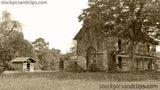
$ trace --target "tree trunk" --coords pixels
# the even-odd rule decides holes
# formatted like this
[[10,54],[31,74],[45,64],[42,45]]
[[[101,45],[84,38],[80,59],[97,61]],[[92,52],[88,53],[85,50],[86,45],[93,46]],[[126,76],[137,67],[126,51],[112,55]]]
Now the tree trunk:
[[130,63],[129,61],[130,69],[130,73],[133,73],[135,69],[134,66],[135,52],[135,46],[134,42],[135,38],[135,22],[133,20],[132,25],[132,26],[130,30],[130,48],[131,46],[130,51]]
[[135,53],[135,48],[134,41],[131,41],[131,45],[130,43],[131,47],[130,52],[130,60],[129,58],[130,62],[129,60],[130,69],[130,73],[133,73],[135,69],[134,66]]

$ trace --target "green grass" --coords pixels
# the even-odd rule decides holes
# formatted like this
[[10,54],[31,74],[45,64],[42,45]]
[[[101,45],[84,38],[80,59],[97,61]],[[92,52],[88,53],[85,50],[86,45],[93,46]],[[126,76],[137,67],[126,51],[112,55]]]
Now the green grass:
[[132,74],[128,73],[109,73],[103,72],[91,73],[85,72],[87,73],[79,73],[61,72],[35,72],[31,73],[18,73],[6,74],[2,74],[0,77],[0,90],[98,90],[100,89],[99,85],[102,84],[106,84],[106,85],[111,83],[114,84],[132,84],[137,83],[149,85],[147,84],[154,84],[158,85],[160,84],[159,79],[160,81],[160,75],[156,73],[143,73],[145,74],[139,73]]

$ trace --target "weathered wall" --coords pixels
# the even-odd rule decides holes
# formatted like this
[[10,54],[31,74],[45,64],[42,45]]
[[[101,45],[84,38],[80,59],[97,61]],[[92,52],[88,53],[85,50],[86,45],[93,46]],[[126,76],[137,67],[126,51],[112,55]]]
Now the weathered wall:
[[78,58],[77,63],[82,69],[86,70],[87,69],[86,58],[83,56],[77,56],[77,60]]
[[117,42],[117,38],[115,37],[108,37],[107,41],[107,45],[108,59],[108,70],[112,72],[112,71],[116,71],[116,63],[115,56],[113,56],[113,52],[116,50],[116,46],[115,45]]
[[98,52],[97,57],[97,62],[98,68],[102,69],[100,70],[104,70],[108,71],[108,60],[107,56],[108,58],[107,54],[107,50],[102,50]]
[[136,69],[137,68],[139,71],[143,70],[147,71],[145,70],[150,70],[148,68],[148,64],[149,64],[151,60],[150,59],[146,59],[138,58],[139,59],[135,59],[134,65]]
[[[93,48],[96,50],[97,48],[97,42],[95,38],[95,34],[92,33],[92,31],[87,31],[83,34],[83,38],[79,38],[77,41],[77,56],[78,54],[77,60],[78,64],[81,64],[79,65],[83,67],[81,68],[85,68],[86,71],[87,68],[86,60],[87,56],[87,50],[92,47]],[[93,61],[88,61],[91,62]],[[90,62],[89,64],[91,64]],[[83,64],[85,65],[82,65]]]
[[13,66],[15,70],[18,70],[22,71],[23,67],[23,63],[15,62],[17,63],[12,63]]
[[147,55],[156,56],[156,45],[146,44],[142,43],[138,43],[136,47],[135,52],[136,54],[140,54]]
[[34,63],[30,63],[30,72],[33,72],[34,70]]
[[129,71],[129,58],[125,57],[123,58],[122,59],[123,67],[123,71]]

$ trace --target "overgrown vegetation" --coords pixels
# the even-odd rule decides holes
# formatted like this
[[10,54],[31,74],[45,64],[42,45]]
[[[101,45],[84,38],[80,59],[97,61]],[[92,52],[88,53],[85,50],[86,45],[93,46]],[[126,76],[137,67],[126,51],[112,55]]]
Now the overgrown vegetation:
[[[83,72],[86,70],[84,70],[78,65],[76,61],[68,61],[68,65],[66,65],[66,68],[65,66],[64,71],[73,72],[80,72],[78,73]],[[67,62],[67,61],[66,60],[66,62]]]
[[114,73],[98,72],[90,73],[92,72],[80,73],[62,72],[41,72],[25,73],[19,72],[21,73],[16,73],[2,74],[0,77],[0,89],[3,90],[44,90],[54,90],[52,89],[59,90],[99,90],[99,85],[101,84],[105,84],[107,85],[112,83],[113,84],[120,84],[125,85],[134,84],[135,81],[137,83],[135,84],[154,85],[158,85],[160,84],[159,79],[160,81],[160,77],[158,73],[136,73],[132,74],[128,73]]
[[100,70],[97,66],[97,64],[96,63],[92,63],[89,68],[89,71],[92,72],[96,72]]
[[64,80],[78,80],[76,79],[84,80],[101,81],[142,81],[151,80],[155,80],[159,81],[160,79],[160,73],[132,73],[133,74],[129,73],[115,73],[99,72],[92,72],[94,73],[90,72],[81,73],[65,72],[34,72],[30,73],[20,72],[15,73],[15,72],[13,73],[8,73],[10,74],[5,73],[0,76],[0,79],[5,78],[28,78],[32,79],[36,77],[41,78],[55,79]]
[[33,42],[32,43],[34,47],[35,52],[36,51],[39,62],[39,67],[40,65],[41,70],[54,70],[55,69],[56,59],[59,63],[60,61],[60,50],[52,48],[53,49],[49,49],[49,43],[47,42],[42,38],[39,38],[37,39]]

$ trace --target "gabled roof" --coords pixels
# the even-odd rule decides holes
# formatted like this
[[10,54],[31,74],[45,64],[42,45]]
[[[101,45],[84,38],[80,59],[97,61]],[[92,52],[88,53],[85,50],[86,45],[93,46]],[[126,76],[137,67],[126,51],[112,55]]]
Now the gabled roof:
[[[73,39],[73,40],[77,40],[82,37],[83,37],[84,33],[87,31],[88,31],[89,28],[86,28],[82,27]],[[102,30],[99,31],[105,35],[106,33]]]
[[81,33],[82,34],[87,30],[83,28],[81,28],[74,38],[74,40],[76,40],[81,37]]
[[29,60],[32,62],[36,62],[37,61],[30,57],[19,57],[17,58],[16,58],[10,61],[13,62],[23,62]]

